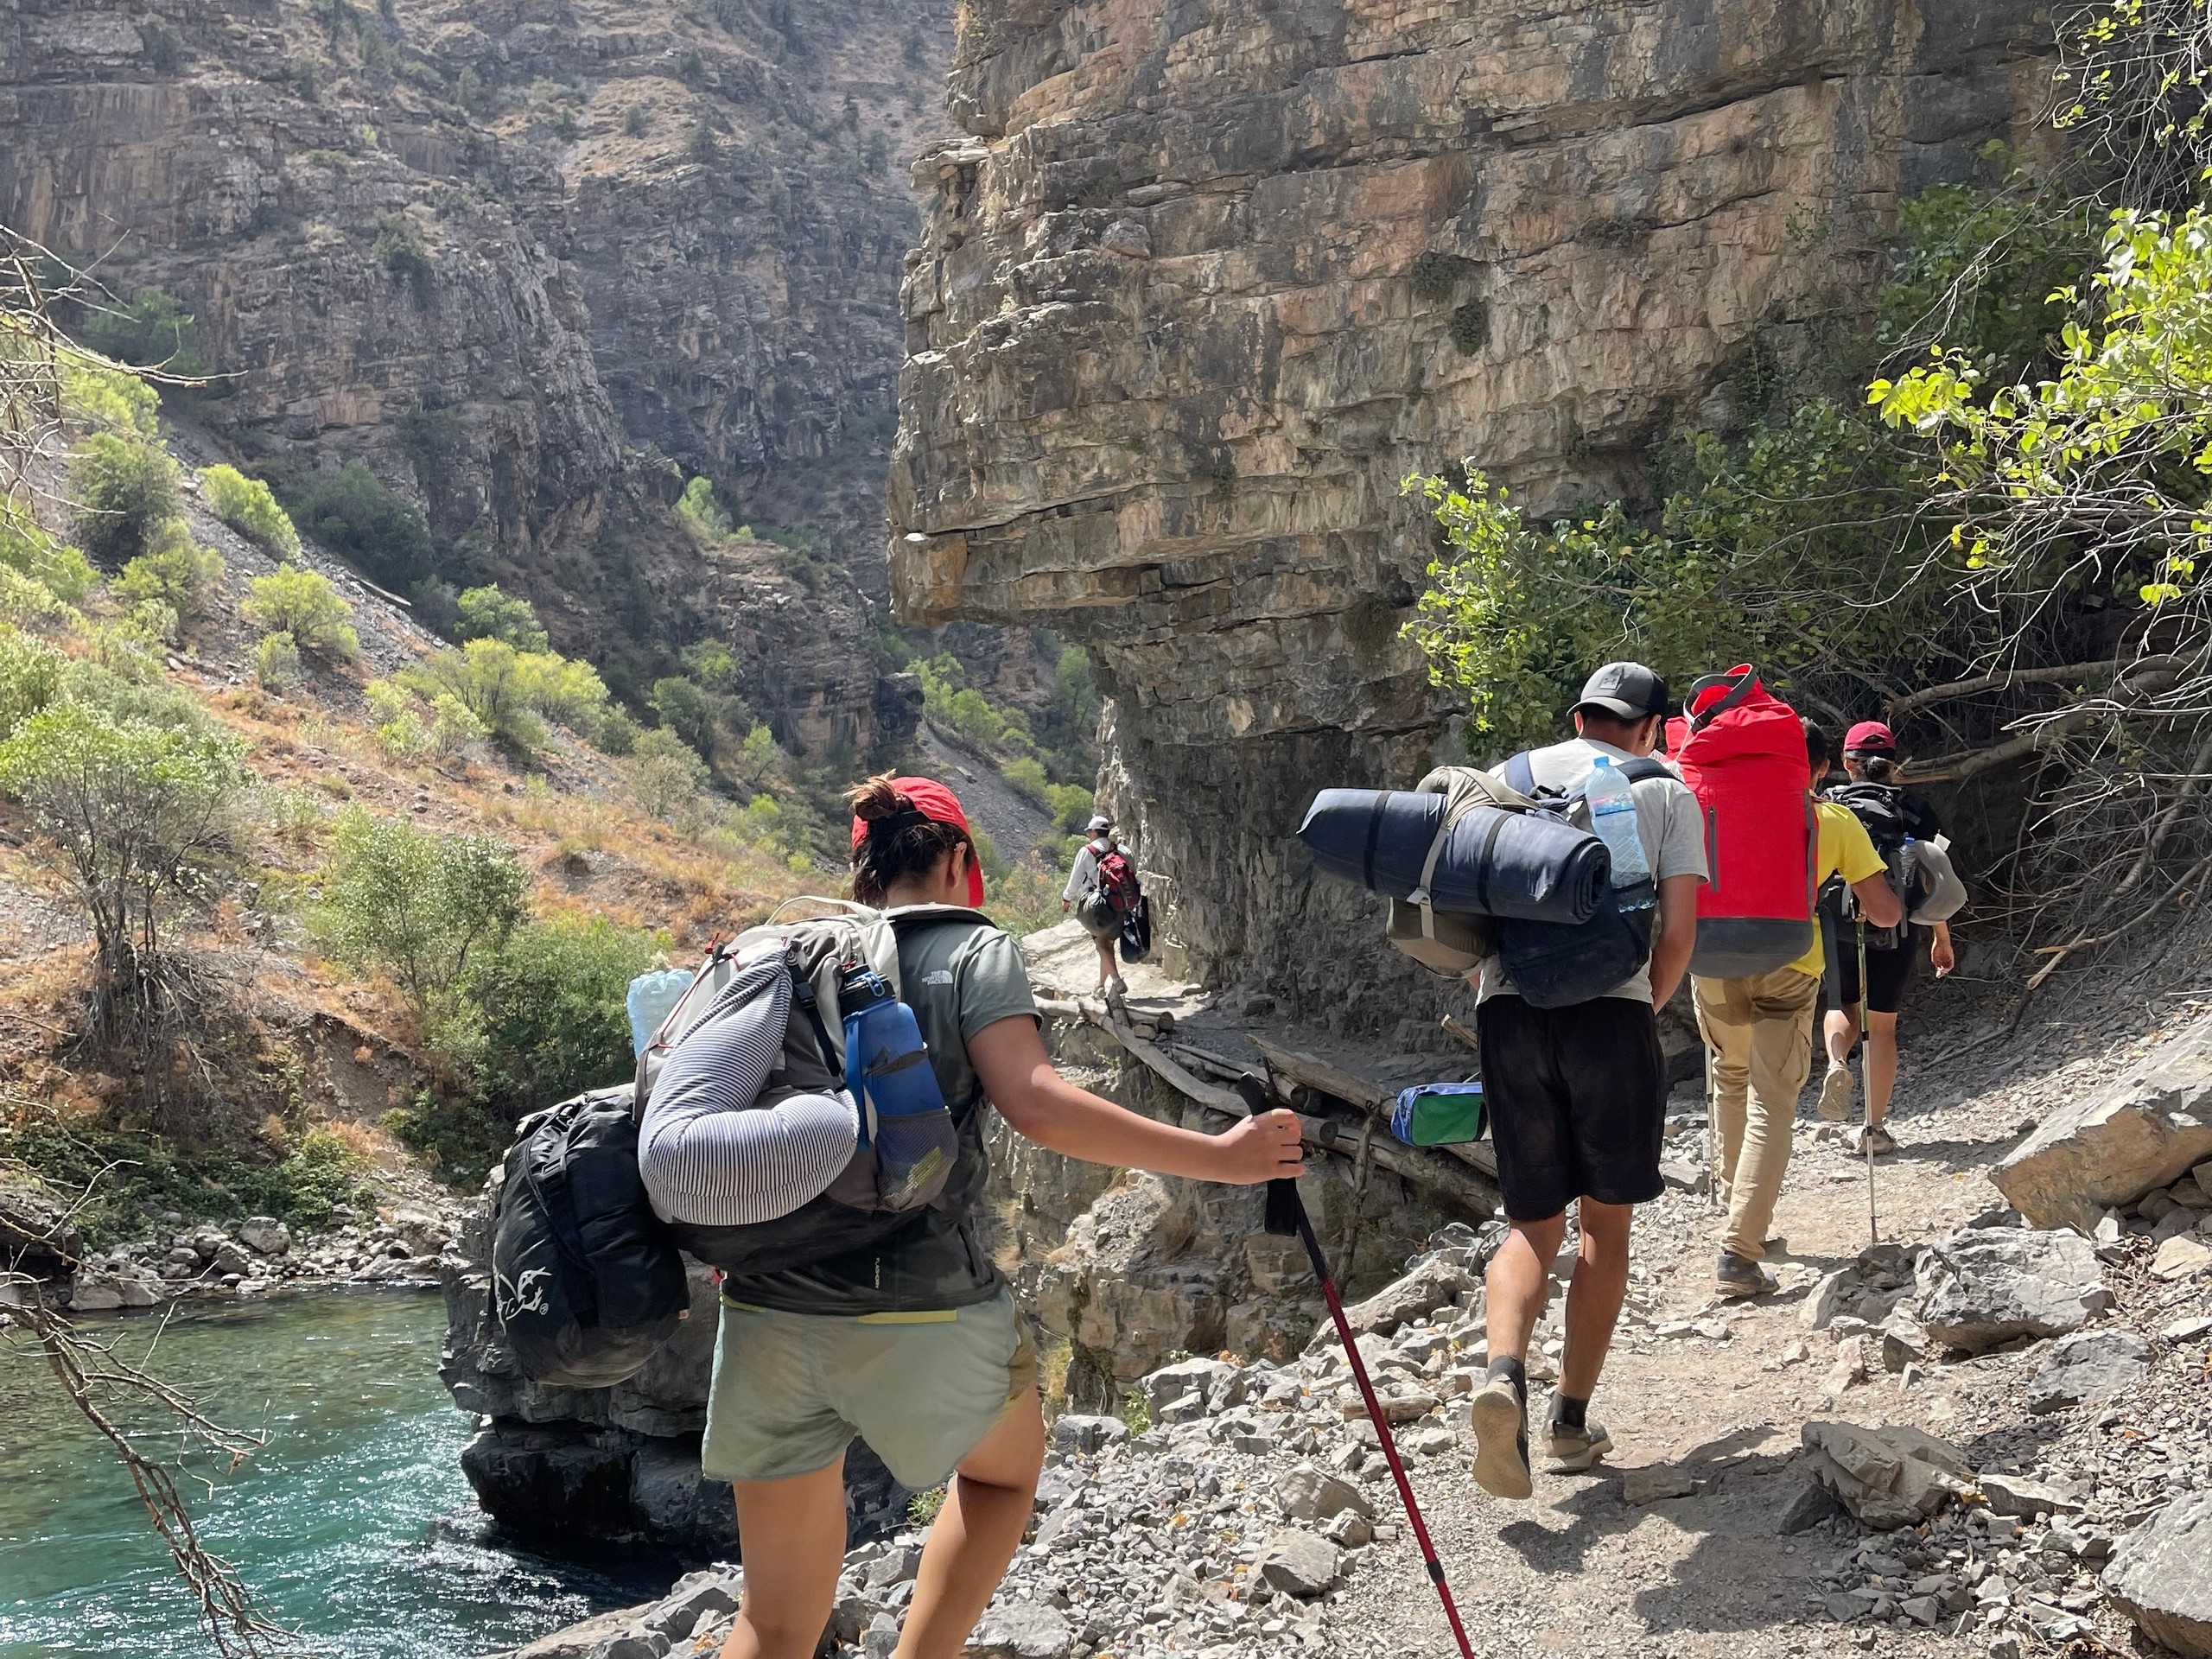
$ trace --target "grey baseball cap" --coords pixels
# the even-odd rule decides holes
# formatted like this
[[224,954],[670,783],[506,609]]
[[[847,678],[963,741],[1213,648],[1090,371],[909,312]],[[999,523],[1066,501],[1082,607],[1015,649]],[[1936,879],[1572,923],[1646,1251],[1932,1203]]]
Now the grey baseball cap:
[[1638,720],[1666,713],[1669,695],[1665,679],[1647,666],[1635,662],[1614,662],[1601,666],[1587,678],[1574,708],[1595,708],[1627,720]]

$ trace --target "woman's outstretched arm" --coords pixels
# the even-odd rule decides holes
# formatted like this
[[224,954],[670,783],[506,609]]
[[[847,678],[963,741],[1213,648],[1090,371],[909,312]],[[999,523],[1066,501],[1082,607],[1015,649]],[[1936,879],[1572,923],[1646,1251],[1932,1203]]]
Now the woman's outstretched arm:
[[1303,1166],[1298,1118],[1287,1109],[1265,1112],[1240,1122],[1219,1135],[1203,1135],[1156,1122],[1074,1085],[1059,1076],[1045,1050],[1033,1018],[1023,1014],[995,1021],[968,1043],[969,1059],[992,1102],[1018,1133],[1043,1147],[1085,1161],[1138,1168],[1194,1179],[1246,1185],[1300,1175]]

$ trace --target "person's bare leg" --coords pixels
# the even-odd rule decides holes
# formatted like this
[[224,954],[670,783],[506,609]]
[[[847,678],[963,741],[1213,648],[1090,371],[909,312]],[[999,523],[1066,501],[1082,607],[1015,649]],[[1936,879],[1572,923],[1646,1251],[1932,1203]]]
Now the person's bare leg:
[[1858,1029],[1859,1006],[1854,1003],[1847,1007],[1832,1009],[1826,1014],[1823,1033],[1830,1065],[1840,1066],[1846,1064]]
[[1094,939],[1094,945],[1099,958],[1099,976],[1096,989],[1103,994],[1117,974],[1114,936],[1108,936]]
[[1565,1347],[1560,1363],[1559,1392],[1568,1398],[1587,1402],[1592,1395],[1624,1301],[1629,1277],[1629,1245],[1634,1206],[1600,1203],[1586,1196],[1579,1200],[1580,1247],[1567,1298]]
[[895,1652],[895,1659],[953,1659],[963,1651],[974,1626],[1003,1576],[1030,1519],[1045,1452],[1044,1427],[1038,1392],[1033,1389],[1012,1405],[961,1464],[925,1543],[915,1592]]
[[1867,1015],[1866,1045],[1863,1070],[1868,1126],[1878,1127],[1883,1123],[1893,1094],[1897,1066],[1897,1031],[1898,1014],[1892,1013],[1870,1012]]
[[743,1550],[744,1586],[739,1615],[721,1651],[721,1659],[812,1659],[830,1615],[843,1562],[848,1533],[842,1457],[824,1470],[782,1480],[734,1483],[734,1492]]
[[1529,1340],[1548,1301],[1550,1288],[1548,1273],[1564,1240],[1564,1214],[1533,1222],[1515,1222],[1486,1271],[1485,1291],[1489,1361],[1510,1358],[1525,1363]]

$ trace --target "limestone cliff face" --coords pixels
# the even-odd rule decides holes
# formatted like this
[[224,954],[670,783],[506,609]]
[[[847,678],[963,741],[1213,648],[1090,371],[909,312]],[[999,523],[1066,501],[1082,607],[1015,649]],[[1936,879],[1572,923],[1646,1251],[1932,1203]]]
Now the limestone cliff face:
[[[528,589],[569,647],[604,658],[613,624],[652,644],[683,644],[741,613],[756,700],[791,742],[880,747],[878,715],[912,722],[855,643],[872,626],[862,587],[881,595],[880,484],[892,434],[899,260],[918,222],[899,177],[905,158],[937,130],[947,6],[865,0],[677,4],[671,0],[340,0],[312,7],[262,0],[16,0],[0,10],[0,220],[84,264],[121,298],[158,286],[194,312],[212,386],[179,409],[251,463],[329,467],[356,457],[424,509],[454,569]],[[802,530],[796,553],[734,560],[735,572],[700,558],[667,511],[684,474],[706,473],[741,518]]]
[[931,219],[904,289],[908,337],[890,493],[893,594],[907,618],[1048,624],[1088,642],[1115,707],[1116,786],[1199,967],[1289,991],[1303,1010],[1370,1024],[1418,1014],[1406,973],[1376,954],[1372,902],[1313,881],[1288,834],[1319,785],[1411,780],[1448,729],[1413,652],[1395,637],[1421,587],[1430,531],[1399,481],[1465,456],[1539,505],[1637,488],[1646,447],[1694,410],[1724,420],[1729,368],[1751,336],[1834,314],[1874,278],[1870,243],[1902,194],[1968,171],[1986,140],[2030,142],[2044,85],[2027,0],[1849,0],[1815,8],[1754,0],[1604,0],[1566,10],[1499,0],[1322,0],[1288,8],[1253,0],[1000,0],[973,13],[955,60],[952,108],[969,137],[917,165]]

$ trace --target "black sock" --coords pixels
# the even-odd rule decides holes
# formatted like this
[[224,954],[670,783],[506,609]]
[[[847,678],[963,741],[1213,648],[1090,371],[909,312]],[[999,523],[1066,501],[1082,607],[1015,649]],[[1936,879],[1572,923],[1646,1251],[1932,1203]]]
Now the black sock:
[[1487,1369],[1486,1380],[1493,1380],[1503,1377],[1510,1382],[1525,1407],[1528,1386],[1524,1363],[1520,1359],[1510,1357],[1502,1357],[1491,1361]]
[[1555,1425],[1577,1430],[1586,1427],[1588,1400],[1561,1395],[1555,1395],[1551,1420]]

